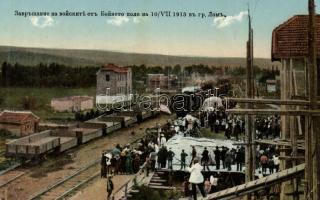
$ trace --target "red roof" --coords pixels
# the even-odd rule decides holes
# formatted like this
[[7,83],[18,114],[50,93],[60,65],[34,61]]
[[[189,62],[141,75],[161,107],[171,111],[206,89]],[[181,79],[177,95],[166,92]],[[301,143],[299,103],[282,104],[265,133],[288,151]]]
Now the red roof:
[[[300,58],[304,57],[308,55],[308,15],[296,15],[291,18],[273,30],[272,39],[272,60],[279,60],[282,58]],[[316,15],[316,33],[320,33],[320,15]],[[318,56],[320,56],[320,34],[317,35],[317,42]]]
[[111,63],[108,64],[101,67],[101,70],[106,71],[113,71],[119,73],[127,73],[129,70],[129,68],[124,67],[120,67],[115,65]]
[[0,113],[0,123],[17,123],[19,124],[33,120],[38,121],[40,118],[35,115],[31,112],[27,111],[2,111],[4,112]]

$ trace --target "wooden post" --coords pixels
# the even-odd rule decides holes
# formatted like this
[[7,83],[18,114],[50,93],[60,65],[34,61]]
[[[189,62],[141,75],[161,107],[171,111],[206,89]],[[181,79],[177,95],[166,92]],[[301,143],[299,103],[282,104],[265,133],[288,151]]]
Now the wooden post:
[[[311,146],[311,152],[307,151],[311,155],[306,155],[307,158],[311,158],[311,160],[308,159],[307,167],[306,172],[306,177],[308,177],[307,182],[308,193],[309,195],[312,191],[312,195],[314,200],[320,199],[320,192],[319,183],[318,179],[320,178],[319,172],[320,162],[319,163],[320,155],[320,149],[315,147],[319,144],[320,137],[318,133],[317,135],[316,126],[318,122],[318,117],[311,116],[310,138],[306,138],[306,146]],[[308,3],[309,12],[308,35],[308,54],[309,54],[308,58],[309,78],[309,100],[311,105],[309,109],[313,110],[317,109],[317,59],[316,39],[315,22],[315,5],[314,0],[309,0]],[[312,172],[311,176],[307,173],[311,173]]]
[[[245,141],[247,145],[246,144],[245,164],[246,168],[245,175],[245,181],[248,182],[253,180],[255,171],[253,163],[254,163],[253,151],[254,145],[252,145],[253,139],[253,117],[248,115],[245,115]],[[251,25],[251,18],[249,9],[248,8],[249,30],[249,34],[248,35],[249,39],[247,43],[247,60],[246,81],[246,97],[249,98],[253,98],[253,61],[253,31]],[[246,103],[246,108],[248,109],[252,109],[252,104],[250,103]],[[250,194],[246,196],[248,200],[252,198]]]

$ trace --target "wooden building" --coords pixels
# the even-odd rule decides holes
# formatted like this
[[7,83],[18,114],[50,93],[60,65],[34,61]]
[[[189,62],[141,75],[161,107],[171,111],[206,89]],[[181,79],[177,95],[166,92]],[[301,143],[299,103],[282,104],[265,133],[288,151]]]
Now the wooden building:
[[17,136],[20,137],[30,135],[36,132],[37,128],[40,118],[31,112],[29,111],[3,111],[0,115],[0,129],[5,129],[11,132]]
[[[280,76],[281,100],[292,100],[294,99],[309,100],[309,93],[310,75],[308,67],[308,26],[309,22],[308,15],[295,15],[274,29],[272,35],[272,60],[281,62]],[[295,157],[304,156],[305,154],[304,150],[299,150],[295,144],[298,139],[305,140],[305,133],[309,131],[305,125],[305,117],[301,116],[281,116],[281,139],[284,140],[290,141],[292,148],[290,152],[281,151],[281,156],[291,156]],[[303,162],[303,160],[282,160],[280,166],[282,170],[299,164]],[[320,35],[316,33],[317,53],[317,61],[320,57]],[[315,16],[315,26],[316,32],[320,33],[320,15]],[[281,110],[303,109],[303,106],[298,106],[294,107],[289,105],[282,105]],[[282,191],[286,191],[285,187],[290,186],[289,182],[282,185]],[[297,191],[298,186],[293,185],[293,191]],[[318,95],[319,93],[319,73],[317,83],[318,87]],[[318,72],[319,70],[319,60],[318,62]]]
[[[308,15],[295,15],[285,22],[273,30],[272,37],[272,61],[280,61],[282,65],[280,70],[281,76],[282,94],[282,98],[294,97],[295,96],[304,97],[308,97],[308,70],[307,66],[308,46]],[[319,61],[320,55],[320,35],[317,33],[317,56]],[[320,32],[320,15],[317,15],[316,20],[316,32]],[[320,74],[318,74],[318,86],[319,84]],[[319,69],[319,62],[318,63],[318,71]],[[319,92],[320,87],[318,87]]]

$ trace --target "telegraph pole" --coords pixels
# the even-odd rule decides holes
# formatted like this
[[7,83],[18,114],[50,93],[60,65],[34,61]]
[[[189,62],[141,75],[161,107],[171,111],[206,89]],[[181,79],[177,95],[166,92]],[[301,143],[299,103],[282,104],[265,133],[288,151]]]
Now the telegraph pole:
[[[246,168],[245,175],[245,181],[248,182],[254,180],[255,169],[253,164],[254,162],[253,152],[255,148],[253,144],[253,117],[246,114],[245,119],[245,141],[246,145],[245,164]],[[246,87],[246,97],[249,98],[253,98],[253,44],[253,32],[251,24],[251,20],[250,11],[248,7],[248,19],[249,25],[247,47],[247,54]],[[246,103],[246,108],[248,109],[252,109],[252,104],[250,103]],[[251,199],[250,193],[247,197],[248,200]]]

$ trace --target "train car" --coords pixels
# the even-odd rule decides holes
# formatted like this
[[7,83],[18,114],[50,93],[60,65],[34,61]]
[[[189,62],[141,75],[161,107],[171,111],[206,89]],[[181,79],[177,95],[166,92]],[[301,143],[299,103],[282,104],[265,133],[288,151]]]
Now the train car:
[[6,155],[8,156],[12,156],[26,158],[33,158],[38,157],[49,152],[53,151],[60,146],[61,142],[61,138],[56,136],[51,135],[52,131],[48,130],[47,131],[43,131],[38,133],[11,141],[7,143],[6,144]]
[[101,117],[102,122],[103,121],[114,122],[119,122],[121,125],[121,127],[128,127],[134,123],[138,122],[137,121],[137,117],[125,115],[126,114],[122,115],[118,113],[110,115],[105,115]]
[[92,128],[78,127],[80,128],[75,128],[71,130],[76,136],[78,139],[78,144],[83,144],[89,142],[89,141],[97,138],[102,136],[103,134],[103,132],[101,128],[98,129]]
[[82,126],[91,127],[95,127],[100,126],[102,130],[103,135],[106,135],[111,133],[117,130],[121,129],[121,122],[106,120],[100,117],[96,118],[91,120],[89,120],[82,124]]

